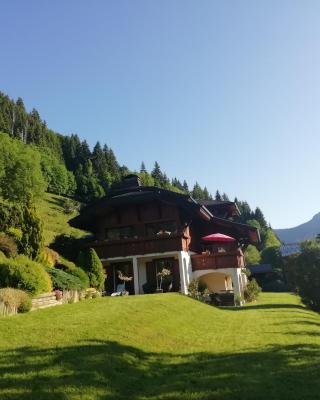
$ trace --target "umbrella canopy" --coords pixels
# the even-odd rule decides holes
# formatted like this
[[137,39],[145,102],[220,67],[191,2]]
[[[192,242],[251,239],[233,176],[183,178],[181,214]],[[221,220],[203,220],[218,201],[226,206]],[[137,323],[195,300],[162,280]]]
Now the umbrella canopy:
[[214,233],[216,234],[211,234],[203,237],[201,238],[203,241],[212,242],[236,242],[236,239],[232,237],[219,233]]

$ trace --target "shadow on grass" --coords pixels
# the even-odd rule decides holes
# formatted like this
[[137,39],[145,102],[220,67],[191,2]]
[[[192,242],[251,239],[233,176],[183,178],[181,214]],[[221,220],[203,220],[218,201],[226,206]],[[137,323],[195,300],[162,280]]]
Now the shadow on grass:
[[[255,310],[259,310],[263,309],[267,310],[272,309],[297,309],[307,311],[309,310],[305,307],[301,305],[297,305],[288,303],[288,304],[284,303],[278,304],[274,304],[270,303],[272,304],[264,304],[250,305],[246,305],[239,307],[219,307],[224,310],[234,311]],[[311,310],[310,313],[312,313]]]
[[318,367],[320,359],[320,346],[293,345],[289,346],[273,346],[262,351],[224,354],[194,353],[190,354],[176,354],[144,352],[136,348],[122,345],[116,342],[100,341],[89,341],[69,347],[40,349],[26,348],[14,349],[0,353],[0,399],[39,400],[91,399],[100,400],[143,399],[224,400],[231,399],[317,399],[320,389],[320,372]]

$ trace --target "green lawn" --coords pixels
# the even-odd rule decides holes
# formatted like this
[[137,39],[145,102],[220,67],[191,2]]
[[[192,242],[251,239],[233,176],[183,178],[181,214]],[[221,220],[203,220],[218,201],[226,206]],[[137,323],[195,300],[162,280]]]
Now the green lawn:
[[320,395],[320,315],[303,308],[295,296],[287,294],[263,294],[260,301],[256,304],[238,309],[219,309],[205,305],[178,294],[164,294],[88,300],[83,302],[0,319],[0,399],[39,400],[81,399],[85,400],[120,399],[223,399],[318,399]]
[[75,237],[79,237],[83,236],[86,232],[70,227],[67,221],[77,215],[77,211],[70,215],[65,214],[63,210],[63,205],[64,197],[47,193],[45,193],[44,198],[37,202],[37,211],[42,220],[44,224],[44,234],[45,244],[48,245],[52,242],[57,235],[62,234],[66,234],[71,235]]

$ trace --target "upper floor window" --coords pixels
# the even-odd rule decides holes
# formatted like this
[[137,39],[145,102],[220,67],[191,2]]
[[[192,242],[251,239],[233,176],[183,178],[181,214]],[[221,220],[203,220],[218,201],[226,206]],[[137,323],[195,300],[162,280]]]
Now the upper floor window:
[[169,235],[177,233],[177,225],[175,221],[160,221],[162,222],[149,223],[145,225],[146,229],[146,236],[156,236]]
[[106,229],[105,234],[106,239],[111,240],[117,240],[122,239],[135,238],[137,237],[133,226],[126,226],[124,227],[110,228]]

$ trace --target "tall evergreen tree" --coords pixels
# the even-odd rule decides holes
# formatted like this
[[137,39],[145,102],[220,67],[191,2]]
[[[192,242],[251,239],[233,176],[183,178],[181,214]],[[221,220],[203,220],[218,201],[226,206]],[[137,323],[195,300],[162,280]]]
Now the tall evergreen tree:
[[142,161],[140,168],[140,172],[142,173],[146,173],[147,172],[146,167],[144,162]]
[[215,200],[218,201],[222,201],[222,198],[220,193],[219,190],[217,190],[215,196]]
[[185,179],[183,182],[183,190],[187,193],[189,193],[189,188],[187,183]]

